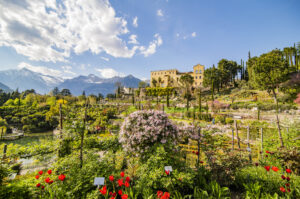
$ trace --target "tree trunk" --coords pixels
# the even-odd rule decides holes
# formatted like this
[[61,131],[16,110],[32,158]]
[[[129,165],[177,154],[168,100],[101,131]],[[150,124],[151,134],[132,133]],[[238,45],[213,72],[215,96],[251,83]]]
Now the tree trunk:
[[278,103],[277,96],[275,90],[275,88],[272,89],[274,97],[274,98],[276,105],[276,122],[278,130],[278,133],[280,141],[281,147],[284,147],[283,139],[281,134],[280,123],[278,115]]

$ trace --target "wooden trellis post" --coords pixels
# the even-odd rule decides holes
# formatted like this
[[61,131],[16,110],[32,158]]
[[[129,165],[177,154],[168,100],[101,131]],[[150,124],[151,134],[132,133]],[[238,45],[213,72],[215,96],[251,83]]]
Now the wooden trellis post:
[[261,133],[261,157],[263,160],[263,128],[260,129]]
[[250,144],[250,128],[251,127],[247,126],[247,149],[249,153],[249,160],[251,164],[252,162],[252,158]]
[[232,127],[231,131],[232,129],[232,150],[234,150],[234,129]]
[[237,121],[235,119],[234,122],[236,134],[238,146],[239,150],[241,148],[240,145],[240,141],[238,131]]

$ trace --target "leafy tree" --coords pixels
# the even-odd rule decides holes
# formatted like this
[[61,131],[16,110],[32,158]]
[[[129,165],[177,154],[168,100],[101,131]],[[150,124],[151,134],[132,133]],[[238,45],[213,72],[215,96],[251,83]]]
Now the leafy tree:
[[122,83],[121,82],[117,82],[115,83],[116,91],[116,98],[120,98],[122,94],[123,88]]
[[60,93],[62,96],[71,96],[72,95],[69,89],[62,89]]
[[275,90],[279,85],[281,83],[287,80],[288,78],[288,73],[289,69],[288,65],[287,60],[283,59],[283,53],[279,50],[277,49],[265,54],[264,54],[260,56],[252,67],[255,82],[257,87],[263,89],[267,90],[272,92],[276,105],[276,116],[278,132],[281,145],[283,148],[284,144],[282,138],[279,121],[278,114],[278,105],[277,94]]
[[116,95],[112,93],[108,93],[110,94],[107,94],[106,98],[111,99],[117,98],[116,97]]
[[55,87],[50,93],[50,95],[54,96],[58,96],[60,92],[58,88],[59,87]]
[[101,100],[105,98],[104,97],[102,93],[98,93],[98,95],[97,100]]
[[157,87],[157,80],[154,78],[153,77],[152,82],[153,87]]
[[145,88],[149,85],[144,81],[140,81],[138,85],[139,88]]
[[13,99],[20,98],[20,94],[18,90],[18,87],[16,90],[12,92],[11,97]]
[[86,94],[84,90],[83,89],[82,96],[86,96]]
[[192,76],[188,74],[185,74],[181,76],[179,81],[180,81],[183,91],[183,96],[186,100],[186,107],[188,111],[189,108],[189,103],[192,98],[192,87],[194,80]]
[[36,94],[35,90],[33,89],[29,89],[24,91],[21,93],[21,95],[23,99],[29,94]]

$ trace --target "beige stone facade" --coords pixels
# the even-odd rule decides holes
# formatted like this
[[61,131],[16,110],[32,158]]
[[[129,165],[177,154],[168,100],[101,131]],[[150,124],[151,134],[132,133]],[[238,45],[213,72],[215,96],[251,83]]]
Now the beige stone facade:
[[[194,82],[193,87],[197,87],[202,86],[203,79],[204,73],[204,66],[199,64],[198,64],[193,67],[193,71],[191,72],[180,72],[176,69],[164,70],[155,71],[151,71],[151,75],[150,86],[153,87],[157,86],[158,87],[165,87],[169,86],[174,87],[178,87],[180,83],[179,82],[180,76],[185,74],[189,74],[194,78]],[[153,79],[155,79],[157,83],[155,84],[157,85],[153,85]]]

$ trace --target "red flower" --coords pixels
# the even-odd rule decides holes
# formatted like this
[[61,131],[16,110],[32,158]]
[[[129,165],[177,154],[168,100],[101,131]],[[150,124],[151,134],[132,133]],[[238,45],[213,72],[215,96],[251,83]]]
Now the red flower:
[[283,174],[281,177],[284,181],[286,178]]
[[52,180],[48,183],[51,184],[53,183],[53,180]]
[[291,185],[288,183],[284,184],[288,187]]
[[63,174],[62,174],[58,176],[58,179],[62,181],[66,180],[65,179],[65,175]]
[[122,195],[122,190],[119,190],[118,193],[120,195]]
[[125,181],[129,182],[130,181],[130,177],[127,176],[125,180]]
[[280,187],[280,191],[285,192],[286,192],[285,188],[284,187]]
[[159,199],[169,199],[170,198],[170,194],[167,192],[163,193],[165,194]]
[[170,175],[170,171],[169,170],[165,170],[166,175]]
[[277,172],[279,170],[278,167],[273,166],[272,169],[273,171]]
[[125,183],[125,187],[129,187],[129,182],[127,180]]
[[202,164],[205,162],[201,161],[199,162]]
[[268,157],[268,155],[265,155],[265,157]]
[[195,153],[195,151],[192,151],[192,153]]
[[157,197],[160,198],[163,194],[163,192],[161,191],[157,191]]
[[48,176],[45,180],[46,183],[49,183],[50,182],[50,178]]
[[269,171],[270,170],[270,166],[265,166],[264,169],[265,167],[266,171]]
[[37,175],[35,177],[36,179],[40,179],[38,178],[41,176]]
[[286,177],[286,180],[289,181],[290,181],[290,177]]
[[256,166],[258,166],[260,164],[256,162],[255,165]]
[[128,197],[127,193],[126,195],[125,193],[124,196],[123,194],[121,198],[123,199],[127,199]]
[[112,181],[114,181],[114,176],[109,176],[109,180]]
[[119,186],[121,187],[123,184],[123,179],[119,179],[118,182]]
[[291,191],[289,187],[287,190],[289,193]]
[[38,172],[41,176],[43,173],[43,171],[42,170]]
[[287,174],[288,173],[291,173],[291,169],[286,169]]
[[40,187],[42,185],[39,183],[35,185],[37,186],[35,187]]
[[111,197],[110,199],[115,199],[115,197]]
[[113,193],[111,192],[109,192],[109,194],[111,197]]
[[48,170],[47,173],[50,175],[52,172],[52,170]]
[[121,178],[122,177],[124,177],[124,175],[125,175],[123,171],[120,173]]
[[269,154],[270,153],[268,150],[265,152]]
[[42,186],[41,185],[41,189],[44,189],[46,187]]
[[112,196],[115,197],[117,197],[115,196],[117,195],[115,191]]
[[107,189],[106,186],[102,186],[104,187],[101,189],[99,189],[100,193],[103,195],[105,195],[107,193]]

